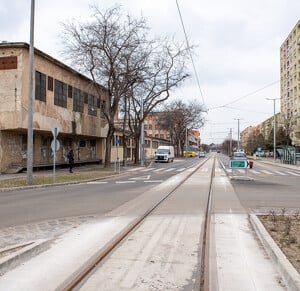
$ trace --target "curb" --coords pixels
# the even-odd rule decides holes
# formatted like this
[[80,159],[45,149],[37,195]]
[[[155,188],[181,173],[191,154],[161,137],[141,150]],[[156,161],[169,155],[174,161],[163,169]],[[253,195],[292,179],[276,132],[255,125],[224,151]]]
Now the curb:
[[7,252],[11,252],[13,253],[7,255],[0,259],[0,276],[1,276],[7,272],[21,264],[25,261],[38,254],[45,250],[49,246],[52,241],[51,240],[39,239],[41,240],[31,241],[27,242],[27,243],[15,245],[2,249],[0,249],[0,254],[3,253]]
[[265,250],[278,270],[281,275],[284,279],[289,289],[287,290],[296,291],[300,291],[300,275],[293,266],[288,260],[284,254],[274,241],[255,214],[250,214],[250,221]]

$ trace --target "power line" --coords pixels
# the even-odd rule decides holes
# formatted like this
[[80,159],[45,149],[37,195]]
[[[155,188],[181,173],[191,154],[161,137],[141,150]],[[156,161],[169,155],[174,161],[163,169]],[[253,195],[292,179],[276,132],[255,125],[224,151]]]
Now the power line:
[[181,23],[185,37],[190,57],[193,67],[197,83],[199,91],[200,91],[200,96],[201,94],[202,101],[205,107],[206,107],[203,95],[201,88],[200,83],[196,69],[195,65],[191,51],[187,34],[185,28],[181,12],[179,5],[177,0],[176,1],[177,7],[179,15],[181,22]]
[[280,82],[280,80],[276,80],[278,81],[275,81],[260,88],[247,94],[240,97],[226,104],[215,107],[210,108],[209,110],[216,109],[228,106],[229,105],[237,102],[245,98],[255,94],[263,90]]

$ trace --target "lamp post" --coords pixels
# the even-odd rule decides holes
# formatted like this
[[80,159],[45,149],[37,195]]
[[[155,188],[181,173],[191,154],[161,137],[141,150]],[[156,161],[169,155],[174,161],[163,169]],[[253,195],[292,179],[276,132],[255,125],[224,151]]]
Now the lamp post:
[[240,120],[242,119],[238,118],[234,119],[238,121],[238,149],[237,149],[239,152],[240,148]]
[[280,99],[278,98],[266,98],[266,100],[273,100],[273,133],[274,131],[273,140],[273,156],[275,162],[276,160],[276,122],[275,105],[275,101]]

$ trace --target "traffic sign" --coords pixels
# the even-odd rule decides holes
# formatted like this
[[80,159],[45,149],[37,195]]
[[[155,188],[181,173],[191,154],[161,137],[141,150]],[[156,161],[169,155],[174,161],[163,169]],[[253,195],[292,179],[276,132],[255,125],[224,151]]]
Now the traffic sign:
[[229,165],[230,168],[247,168],[248,164],[247,160],[230,160]]
[[53,139],[55,140],[52,140],[51,144],[51,148],[54,153],[55,150],[55,152],[59,150],[60,146],[60,144],[58,140],[57,139]]
[[51,129],[54,139],[55,138],[57,137],[60,131],[60,129],[56,127],[55,127]]

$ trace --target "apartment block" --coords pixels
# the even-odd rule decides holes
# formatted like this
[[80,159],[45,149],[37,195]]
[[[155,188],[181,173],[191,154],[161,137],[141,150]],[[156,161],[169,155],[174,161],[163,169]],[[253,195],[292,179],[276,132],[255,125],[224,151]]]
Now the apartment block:
[[[108,128],[102,112],[106,110],[108,100],[105,88],[95,84],[91,80],[64,64],[39,50],[34,49],[34,83],[33,106],[33,132],[34,138],[33,159],[33,166],[51,165],[53,156],[51,148],[51,142],[53,138],[51,130],[55,127],[60,129],[58,137],[60,147],[57,153],[57,164],[67,163],[67,153],[72,148],[75,154],[75,162],[99,162],[104,159],[105,140]],[[25,43],[0,43],[0,50],[0,173],[14,167],[25,168],[27,161],[28,100],[29,90],[29,45]]]
[[280,69],[281,111],[284,122],[286,124],[290,127],[289,131],[291,132],[290,137],[293,143],[296,147],[300,147],[300,19],[283,43],[280,48]]

